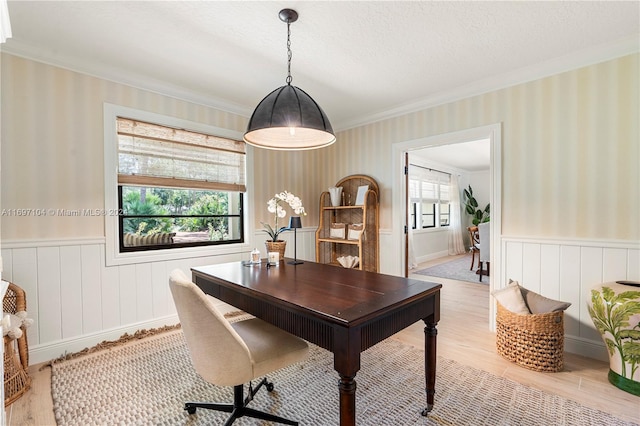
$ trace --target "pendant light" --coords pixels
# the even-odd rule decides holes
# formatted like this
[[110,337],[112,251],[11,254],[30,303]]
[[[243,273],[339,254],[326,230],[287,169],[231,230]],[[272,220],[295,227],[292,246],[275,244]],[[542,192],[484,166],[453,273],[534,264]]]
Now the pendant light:
[[288,74],[286,80],[287,84],[276,89],[266,96],[258,105],[250,118],[244,138],[245,142],[257,147],[279,150],[304,150],[324,147],[333,144],[336,139],[331,125],[328,118],[322,109],[308,94],[298,87],[292,85],[291,62],[292,57],[290,35],[290,24],[298,20],[298,13],[291,9],[284,9],[279,12],[279,18],[287,24]]

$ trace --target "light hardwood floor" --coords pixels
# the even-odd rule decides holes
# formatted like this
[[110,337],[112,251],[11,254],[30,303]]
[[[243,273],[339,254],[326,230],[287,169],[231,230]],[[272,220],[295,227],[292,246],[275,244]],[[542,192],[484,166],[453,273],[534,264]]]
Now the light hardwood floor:
[[[489,286],[481,284],[412,275],[413,278],[442,283],[441,300],[441,320],[438,325],[438,345],[437,350],[439,355],[548,392],[557,394],[611,414],[625,420],[640,424],[640,398],[620,390],[609,384],[607,380],[608,364],[597,360],[566,353],[564,371],[557,373],[540,373],[527,370],[501,358],[495,351],[495,334],[489,330]],[[50,368],[33,365],[29,368],[33,381],[31,390],[7,408],[7,425],[55,425],[50,388]],[[421,321],[392,337],[418,348],[424,348],[424,325]],[[444,258],[421,264],[418,269],[434,265],[450,259]]]

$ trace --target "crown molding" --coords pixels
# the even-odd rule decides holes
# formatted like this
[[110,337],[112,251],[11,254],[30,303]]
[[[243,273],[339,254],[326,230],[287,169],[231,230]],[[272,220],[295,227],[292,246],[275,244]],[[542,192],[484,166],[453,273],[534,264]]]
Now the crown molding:
[[338,122],[334,126],[338,132],[415,112],[478,95],[525,83],[568,71],[640,52],[640,34],[635,34],[617,40],[577,51],[567,55],[516,70],[473,82],[454,89],[440,92],[414,102],[403,104],[387,110],[349,120]]
[[[451,90],[446,90],[416,101],[404,104],[382,111],[348,120],[334,122],[334,128],[337,132],[412,113],[433,107],[539,79],[563,72],[610,60],[640,51],[640,34],[634,34],[617,40],[577,51],[570,54],[537,64],[470,83]],[[40,48],[14,40],[1,46],[0,51],[28,59],[121,84],[228,112],[249,118],[253,110],[228,101],[185,89],[167,82],[151,79],[147,76],[126,72],[120,69],[113,69],[97,66],[89,61],[75,58],[56,56]]]
[[253,110],[226,100],[209,96],[163,81],[152,79],[146,76],[125,71],[121,69],[104,67],[82,59],[55,55],[41,48],[14,40],[1,46],[0,51],[16,56],[79,73],[120,84],[170,97],[239,115],[248,118]]

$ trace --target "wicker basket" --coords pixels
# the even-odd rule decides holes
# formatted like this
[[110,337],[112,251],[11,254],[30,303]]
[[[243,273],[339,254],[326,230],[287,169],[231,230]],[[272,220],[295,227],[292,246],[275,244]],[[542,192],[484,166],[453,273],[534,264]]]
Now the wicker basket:
[[506,359],[531,370],[546,372],[556,372],[563,369],[564,338],[563,311],[553,312],[542,314],[520,315],[512,312],[503,307],[500,303],[497,303],[496,332],[496,340],[497,352]]
[[[30,388],[31,380],[28,374],[29,359],[26,327],[23,324],[22,329],[23,335],[17,339],[10,338],[9,336],[4,336],[4,386],[5,406],[8,406],[24,394]],[[10,282],[7,291],[3,300],[3,312],[14,314],[21,311],[26,311],[26,295],[23,289]]]
[[265,241],[265,245],[267,252],[278,252],[279,254],[279,260],[283,260],[285,255],[286,243],[286,241],[282,240],[279,240],[275,241]]

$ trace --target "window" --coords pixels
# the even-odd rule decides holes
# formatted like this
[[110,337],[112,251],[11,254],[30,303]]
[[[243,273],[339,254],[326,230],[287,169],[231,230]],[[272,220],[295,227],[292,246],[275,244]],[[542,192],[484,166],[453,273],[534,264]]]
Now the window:
[[118,116],[116,120],[117,146],[118,247],[121,253],[128,252],[238,243],[244,242],[243,194],[245,190],[245,146],[243,142],[202,133]]
[[450,175],[446,173],[424,168],[419,166],[411,165],[409,171],[410,175],[409,178],[410,218],[412,229],[429,228],[435,228],[449,226],[450,222],[449,196],[450,184]]

